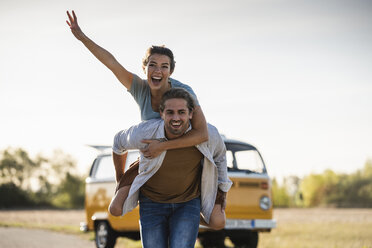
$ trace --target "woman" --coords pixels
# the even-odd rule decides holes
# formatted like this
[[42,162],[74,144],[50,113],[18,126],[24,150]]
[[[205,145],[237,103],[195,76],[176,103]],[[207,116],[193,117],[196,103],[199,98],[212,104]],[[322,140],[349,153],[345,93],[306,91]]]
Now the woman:
[[[156,157],[166,150],[194,146],[208,140],[208,131],[205,117],[198,102],[195,94],[190,87],[176,80],[169,78],[174,71],[175,65],[174,56],[170,49],[164,47],[154,46],[149,48],[143,61],[142,67],[147,77],[147,80],[143,80],[136,75],[128,71],[117,61],[113,55],[106,50],[95,43],[84,34],[78,24],[74,11],[72,11],[72,17],[67,10],[69,21],[66,21],[75,37],[83,43],[97,59],[101,61],[104,65],[112,71],[117,78],[132,95],[141,109],[141,119],[146,120],[156,118],[160,118],[159,109],[159,105],[162,96],[166,91],[172,87],[181,87],[185,89],[195,97],[196,105],[191,123],[193,128],[181,138],[167,141],[147,140],[142,141],[148,144],[146,149],[141,150],[145,157],[150,158]],[[138,164],[125,173],[125,177],[121,174],[117,174],[118,189],[110,205],[110,213],[117,216],[122,214],[121,209],[129,191],[130,185],[134,178],[138,173]],[[216,229],[223,228],[225,221],[224,204],[216,204],[213,210],[210,223],[206,226]],[[203,225],[207,223],[202,220]]]

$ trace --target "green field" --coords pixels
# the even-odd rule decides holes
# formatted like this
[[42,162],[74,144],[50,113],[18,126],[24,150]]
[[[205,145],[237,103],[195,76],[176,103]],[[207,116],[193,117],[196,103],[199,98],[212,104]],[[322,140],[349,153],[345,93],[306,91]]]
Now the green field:
[[[268,233],[261,233],[259,237],[259,244],[258,248],[372,248],[372,209],[324,209],[317,208],[313,209],[274,209],[274,217],[277,221],[277,228]],[[0,211],[0,226],[19,226],[29,228],[40,228],[76,234],[86,239],[93,239],[92,233],[86,234],[79,233],[79,222],[84,220],[84,210],[69,210],[65,211],[53,210],[32,210],[8,211]],[[116,247],[121,248],[134,248],[141,247],[140,242],[134,242],[120,237]],[[227,247],[233,247],[230,241],[226,238],[226,242]],[[196,247],[200,247],[198,243]]]

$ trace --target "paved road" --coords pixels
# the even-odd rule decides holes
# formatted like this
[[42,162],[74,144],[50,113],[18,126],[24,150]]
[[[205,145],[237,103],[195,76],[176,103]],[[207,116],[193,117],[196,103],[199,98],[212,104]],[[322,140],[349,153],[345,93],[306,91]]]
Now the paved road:
[[0,247],[13,248],[64,248],[68,247],[91,248],[96,247],[93,241],[84,240],[75,235],[59,233],[45,230],[33,229],[6,227],[0,227]]

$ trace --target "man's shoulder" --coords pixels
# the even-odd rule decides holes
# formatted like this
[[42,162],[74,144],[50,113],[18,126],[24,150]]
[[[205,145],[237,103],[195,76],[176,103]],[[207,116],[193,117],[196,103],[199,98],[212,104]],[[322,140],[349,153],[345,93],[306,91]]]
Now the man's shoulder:
[[223,142],[223,139],[218,130],[215,126],[209,123],[207,123],[208,131],[208,135],[209,137],[207,142],[210,143],[214,143],[214,144]]
[[207,123],[208,131],[211,136],[211,134],[214,135],[219,135],[219,132],[217,128],[213,125],[209,123]]
[[160,118],[156,119],[152,119],[143,121],[136,125],[134,126],[140,129],[147,129],[158,128],[160,124],[164,123],[162,122],[164,121]]

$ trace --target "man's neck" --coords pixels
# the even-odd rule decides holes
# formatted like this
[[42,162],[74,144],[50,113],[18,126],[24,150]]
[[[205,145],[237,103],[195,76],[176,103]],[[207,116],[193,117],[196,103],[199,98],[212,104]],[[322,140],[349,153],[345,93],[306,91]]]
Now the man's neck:
[[183,134],[184,136],[184,133],[179,135],[175,135],[171,133],[168,133],[165,129],[165,137],[169,140],[175,139],[181,137]]
[[173,134],[169,132],[164,128],[164,133],[165,137],[169,140],[176,139],[182,136],[190,129],[190,124],[186,129],[184,133],[177,135]]

